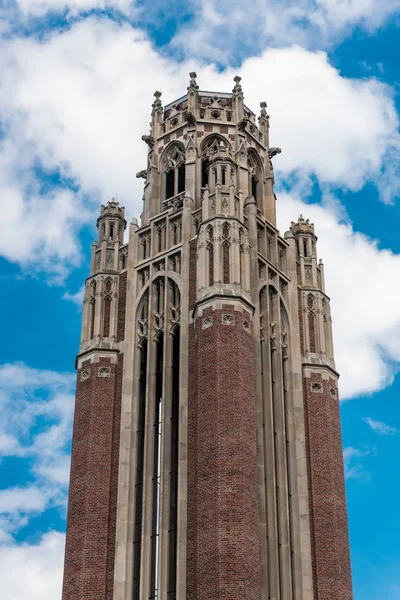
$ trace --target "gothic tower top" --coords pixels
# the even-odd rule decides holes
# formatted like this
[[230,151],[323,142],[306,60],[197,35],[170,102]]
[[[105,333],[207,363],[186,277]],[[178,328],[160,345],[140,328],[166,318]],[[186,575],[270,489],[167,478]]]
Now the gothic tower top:
[[[155,91],[149,134],[142,136],[142,140],[148,145],[148,155],[147,168],[137,173],[137,177],[145,179],[142,225],[146,225],[154,217],[172,207],[177,208],[185,196],[193,201],[193,210],[200,210],[206,189],[220,185],[230,187],[230,196],[243,201],[252,195],[256,202],[258,215],[276,225],[273,166],[271,160],[281,150],[269,146],[269,118],[266,101],[260,103],[259,119],[244,103],[244,98],[240,76],[234,77],[234,86],[231,93],[219,93],[200,90],[196,80],[196,72],[191,72],[187,94],[162,107],[161,92]],[[193,176],[188,178],[187,165],[194,165]]]

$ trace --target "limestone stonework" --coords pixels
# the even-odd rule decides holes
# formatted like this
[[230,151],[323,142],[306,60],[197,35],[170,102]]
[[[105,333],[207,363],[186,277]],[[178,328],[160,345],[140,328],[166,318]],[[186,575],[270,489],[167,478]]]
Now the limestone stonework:
[[263,101],[258,119],[244,103],[240,77],[235,77],[232,93],[201,92],[192,72],[186,95],[163,108],[159,91],[155,93],[150,133],[141,138],[148,147],[147,167],[136,174],[145,180],[141,221],[131,220],[128,241],[124,243],[125,211],[114,199],[100,209],[98,241],[93,243],[90,273],[85,285],[81,345],[77,360],[77,382],[63,594],[63,600],[351,600],[352,594],[337,380],[334,361],[330,304],[325,288],[323,263],[317,260],[317,240],[312,223],[300,216],[281,238],[276,226],[273,159],[281,150],[269,145],[269,117]]

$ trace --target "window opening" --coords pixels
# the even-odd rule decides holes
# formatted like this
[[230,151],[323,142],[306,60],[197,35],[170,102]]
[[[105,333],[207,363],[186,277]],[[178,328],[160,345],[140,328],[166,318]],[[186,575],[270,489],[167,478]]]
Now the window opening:
[[175,180],[175,176],[174,169],[171,169],[166,172],[166,199],[173,197],[175,194],[174,188]]
[[134,530],[133,545],[134,549],[133,570],[133,600],[140,600],[140,574],[141,552],[142,505],[143,495],[143,478],[144,456],[144,444],[146,405],[146,384],[147,362],[147,341],[144,341],[140,349],[139,364],[140,364],[139,379],[139,410],[137,432],[137,465],[135,487],[135,509]]
[[202,174],[201,181],[202,181],[201,185],[204,189],[209,182],[208,179],[208,175],[209,159],[205,158],[207,159],[203,159],[202,164]]
[[185,188],[185,164],[181,164],[178,169],[178,193],[184,192]]

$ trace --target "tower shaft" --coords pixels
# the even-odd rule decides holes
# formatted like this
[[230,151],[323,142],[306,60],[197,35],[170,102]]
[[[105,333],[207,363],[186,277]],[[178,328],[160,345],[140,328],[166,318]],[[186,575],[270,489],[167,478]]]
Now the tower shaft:
[[272,159],[281,149],[269,146],[269,119],[263,102],[258,121],[245,104],[238,76],[231,94],[200,92],[193,72],[186,96],[163,108],[159,92],[155,92],[150,133],[142,138],[148,146],[147,168],[137,174],[145,180],[141,221],[132,220],[126,242],[124,210],[115,200],[100,208],[98,241],[93,243],[90,274],[85,285],[81,345],[76,364],[78,372],[66,545],[63,600],[337,600],[352,600],[337,380],[334,359],[329,299],[325,292],[323,265],[317,259],[315,228],[301,216],[281,238],[276,227]]

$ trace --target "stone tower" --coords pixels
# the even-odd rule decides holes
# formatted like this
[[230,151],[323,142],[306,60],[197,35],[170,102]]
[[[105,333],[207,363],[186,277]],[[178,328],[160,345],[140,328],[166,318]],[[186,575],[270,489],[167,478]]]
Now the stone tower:
[[352,596],[337,379],[334,361],[329,299],[325,292],[323,265],[317,258],[317,238],[312,224],[301,216],[281,238],[276,227],[273,158],[281,150],[269,146],[269,118],[263,101],[258,119],[245,105],[239,76],[231,93],[200,92],[193,72],[186,95],[162,108],[160,92],[155,93],[150,134],[142,137],[148,148],[147,168],[136,175],[145,179],[141,223],[131,220],[128,243],[124,243],[125,211],[115,200],[100,208],[98,241],[93,244],[90,274],[85,285],[81,347],[75,364],[78,371],[66,547],[63,600],[351,600]]

